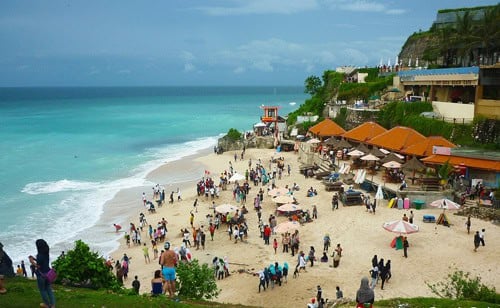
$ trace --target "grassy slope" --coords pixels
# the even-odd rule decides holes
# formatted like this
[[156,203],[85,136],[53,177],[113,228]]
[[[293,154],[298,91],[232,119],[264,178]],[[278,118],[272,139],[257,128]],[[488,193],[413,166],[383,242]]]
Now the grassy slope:
[[[142,307],[177,307],[181,308],[192,307],[237,307],[244,308],[249,306],[223,304],[212,302],[196,302],[192,301],[179,303],[172,302],[164,297],[157,297],[130,295],[116,294],[105,291],[97,291],[85,289],[79,289],[55,285],[54,288],[56,297],[57,307]],[[39,293],[34,280],[27,280],[23,278],[13,278],[11,279],[6,279],[7,294],[0,295],[0,307],[37,307],[41,301]],[[409,304],[405,307],[417,308],[440,307],[500,307],[499,305],[472,301],[456,301],[447,299],[431,298],[413,298],[411,299],[395,299],[379,301],[376,302],[376,307],[398,307],[399,304]],[[340,306],[341,307],[354,307],[353,303]]]

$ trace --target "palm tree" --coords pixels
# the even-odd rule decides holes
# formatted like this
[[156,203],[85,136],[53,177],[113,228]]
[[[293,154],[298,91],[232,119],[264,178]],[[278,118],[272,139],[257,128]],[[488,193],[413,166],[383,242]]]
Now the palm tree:
[[475,25],[473,21],[473,16],[470,11],[462,11],[456,13],[455,30],[453,37],[454,44],[457,48],[457,53],[462,66],[467,66],[470,62],[470,56],[472,48],[474,44]]
[[497,61],[493,57],[493,53],[499,50],[500,44],[500,4],[498,4],[491,8],[484,10],[484,17],[477,23],[473,37],[473,43],[479,49],[478,54],[478,58],[483,58],[480,64],[493,64]]

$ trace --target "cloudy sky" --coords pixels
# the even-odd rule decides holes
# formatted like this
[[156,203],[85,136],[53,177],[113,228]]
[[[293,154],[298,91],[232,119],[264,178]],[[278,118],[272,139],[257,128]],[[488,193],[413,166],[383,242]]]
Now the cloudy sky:
[[160,0],[139,1],[117,0],[100,1],[86,0],[32,0],[1,0],[0,8],[0,86],[66,86],[221,85],[302,85],[308,75],[322,76],[323,71],[343,65],[374,66],[391,58],[393,63],[408,35],[420,29],[427,30],[435,18],[438,9],[497,4],[497,0],[421,0],[417,1],[395,0]]

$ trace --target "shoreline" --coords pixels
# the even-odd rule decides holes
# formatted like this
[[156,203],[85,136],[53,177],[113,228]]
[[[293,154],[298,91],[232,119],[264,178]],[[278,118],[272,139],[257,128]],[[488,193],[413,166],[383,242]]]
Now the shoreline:
[[[487,246],[476,254],[472,251],[473,234],[467,235],[464,225],[466,218],[446,213],[453,227],[449,228],[439,225],[422,223],[423,214],[439,215],[443,210],[428,208],[421,210],[410,209],[415,213],[415,222],[420,228],[420,232],[408,236],[410,241],[409,258],[402,258],[402,250],[395,250],[388,245],[396,235],[380,228],[383,222],[400,219],[404,213],[409,214],[409,210],[387,209],[387,199],[378,203],[376,215],[366,212],[363,206],[340,206],[339,210],[331,211],[331,192],[325,192],[320,181],[305,177],[298,172],[300,163],[293,152],[279,153],[292,168],[291,177],[285,176],[275,184],[280,187],[296,182],[302,189],[294,194],[303,208],[311,210],[314,204],[318,207],[318,219],[304,225],[300,228],[301,248],[307,255],[310,246],[315,246],[317,259],[321,258],[324,234],[329,233],[332,239],[332,247],[341,242],[344,252],[338,269],[331,267],[330,249],[328,263],[316,263],[296,278],[291,277],[297,260],[288,253],[282,253],[280,235],[275,235],[270,239],[277,238],[279,243],[277,255],[270,246],[264,245],[257,227],[257,218],[251,201],[261,186],[252,186],[247,201],[249,234],[247,239],[242,243],[229,240],[224,224],[216,231],[214,242],[207,236],[206,250],[191,249],[192,257],[210,265],[214,256],[229,258],[231,276],[216,283],[222,291],[216,301],[226,303],[241,304],[265,307],[281,307],[307,303],[315,294],[316,285],[322,285],[324,297],[332,299],[335,295],[335,286],[340,285],[345,297],[353,298],[363,276],[369,276],[371,259],[375,253],[381,258],[392,260],[392,280],[382,291],[379,284],[376,289],[376,299],[400,297],[433,296],[426,284],[442,281],[450,271],[450,266],[481,276],[483,283],[494,286],[500,284],[500,276],[496,267],[497,250],[493,247],[500,247],[500,228],[488,222],[472,219],[472,230],[486,227]],[[187,157],[175,164],[163,165],[147,176],[158,179],[194,166],[210,171],[217,184],[218,174],[229,167],[229,160],[238,172],[244,173],[250,158],[255,162],[260,158],[266,169],[274,150],[260,149],[247,149],[244,161],[233,162],[234,150],[217,156],[208,150],[204,152]],[[174,249],[182,244],[181,228],[189,227],[189,213],[196,195],[196,181],[188,181],[181,186],[183,201],[166,204],[157,210],[156,214],[145,213],[148,223],[153,225],[164,217],[167,221],[168,232],[166,237]],[[123,238],[119,239],[120,247],[111,254],[116,261],[125,253],[132,258],[128,280],[123,283],[129,289],[136,274],[141,282],[141,293],[150,293],[149,282],[158,266],[158,260],[154,260],[147,232],[142,232],[142,238],[149,248],[151,263],[145,263],[141,247],[137,246],[126,247]],[[274,262],[287,262],[291,269],[287,284],[257,294],[258,279],[251,274]],[[201,197],[198,204],[198,211],[195,215],[195,225],[206,224],[206,215],[213,212],[210,208],[211,201]],[[274,214],[276,206],[265,193],[262,218],[266,222],[270,214]],[[234,204],[230,184],[227,191],[221,191],[221,197],[215,200],[216,204],[229,203]],[[137,225],[139,212],[143,211],[142,205],[127,211],[129,219]],[[309,187],[317,188],[319,195],[310,199],[304,195]],[[129,196],[140,205],[140,192]],[[286,216],[277,216],[278,223],[286,221]],[[163,243],[159,243],[158,249],[163,248]],[[128,223],[122,227],[127,230]]]

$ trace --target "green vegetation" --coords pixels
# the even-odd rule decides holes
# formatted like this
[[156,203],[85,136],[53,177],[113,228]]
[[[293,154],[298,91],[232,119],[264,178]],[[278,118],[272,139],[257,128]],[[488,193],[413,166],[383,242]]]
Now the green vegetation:
[[[494,6],[470,8],[463,9],[443,10],[439,13],[456,12],[456,21],[452,24],[445,25],[440,27],[432,26],[428,33],[431,37],[428,45],[423,54],[423,60],[429,61],[433,65],[439,62],[445,67],[477,65],[478,59],[482,58],[483,63],[494,64],[496,60],[493,55],[500,49],[500,3]],[[475,11],[479,9],[484,9],[484,14],[483,18],[479,20],[475,20]],[[418,38],[411,36],[404,45],[413,40]]]
[[493,7],[491,6],[479,6],[475,7],[460,8],[450,9],[444,9],[438,10],[438,13],[446,13],[453,12],[468,11],[472,11],[484,9],[489,9]]
[[58,273],[57,282],[63,281],[66,283],[73,285],[85,286],[85,287],[98,289],[103,288],[115,290],[119,290],[121,287],[112,271],[106,266],[105,261],[97,252],[92,252],[87,244],[80,240],[75,242],[75,248],[68,251],[64,257],[60,256],[57,260],[53,262],[53,266],[57,273]]
[[242,135],[237,129],[231,128],[230,128],[226,136],[230,139],[234,141],[238,140],[240,139]]
[[178,284],[178,295],[182,298],[186,298],[199,300],[204,299],[212,299],[217,297],[220,292],[217,286],[213,271],[206,263],[201,265],[197,259],[192,260],[194,261],[188,263],[184,262],[180,262],[176,269],[176,273],[180,282]]
[[500,304],[500,295],[496,293],[495,287],[489,287],[483,284],[480,277],[471,277],[470,273],[459,270],[455,270],[454,272],[448,275],[446,280],[434,284],[426,283],[433,293],[443,298],[463,300],[474,300]]
[[[220,304],[212,302],[186,300],[181,297],[181,303],[174,302],[163,296],[153,297],[149,295],[137,295],[133,293],[131,289],[114,292],[106,289],[97,290],[64,286],[55,284],[53,287],[58,307],[176,307],[180,308],[197,307],[238,307],[242,308],[246,306]],[[36,284],[36,280],[31,280],[20,277],[6,278],[6,287],[8,292],[0,297],[0,306],[7,308],[14,307],[24,308],[25,307],[37,307],[41,300],[39,291]]]

